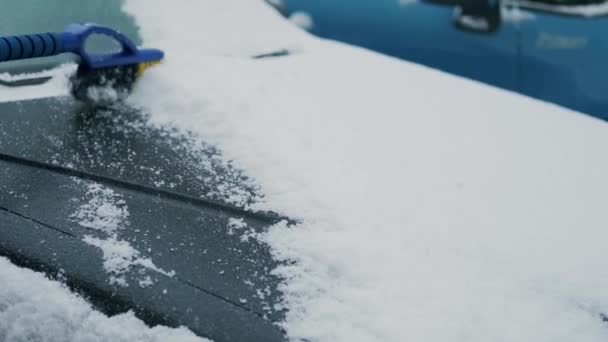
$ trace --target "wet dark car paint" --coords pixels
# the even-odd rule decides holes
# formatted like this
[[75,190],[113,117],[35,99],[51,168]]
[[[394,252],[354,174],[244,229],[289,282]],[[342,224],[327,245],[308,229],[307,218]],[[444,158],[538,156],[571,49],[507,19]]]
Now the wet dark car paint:
[[[155,128],[147,125],[145,116],[137,110],[123,106],[110,109],[91,108],[66,97],[0,104],[0,254],[8,257],[15,263],[59,277],[105,312],[111,314],[132,310],[148,324],[185,325],[199,335],[218,341],[279,341],[284,339],[283,331],[275,324],[285,316],[280,307],[279,279],[270,273],[277,266],[268,247],[254,239],[242,240],[240,234],[230,233],[229,219],[241,219],[256,232],[262,232],[283,218],[271,213],[258,213],[244,210],[241,205],[229,204],[224,196],[226,188],[234,187],[246,192],[254,192],[246,178],[228,164],[219,162],[218,153],[214,148],[170,129]],[[104,268],[101,250],[82,241],[85,236],[97,234],[95,230],[81,226],[72,217],[86,191],[81,182],[96,182],[121,195],[129,206],[129,225],[118,232],[118,238],[128,242],[163,270],[176,271],[173,277],[141,267],[135,267],[127,275],[128,287],[111,284]],[[137,281],[144,274],[155,280],[151,286],[138,286]]]

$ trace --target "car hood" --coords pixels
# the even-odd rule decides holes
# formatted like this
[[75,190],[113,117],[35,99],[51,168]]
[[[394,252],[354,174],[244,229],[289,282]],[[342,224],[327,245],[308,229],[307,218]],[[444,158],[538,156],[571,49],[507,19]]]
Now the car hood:
[[83,292],[104,311],[111,313],[133,310],[149,324],[185,325],[200,335],[217,340],[282,340],[282,332],[273,323],[282,319],[277,288],[280,280],[269,272],[276,267],[267,246],[257,241],[255,236],[282,219],[276,215],[245,210],[256,192],[247,179],[220,158],[216,150],[195,137],[177,133],[169,128],[155,128],[147,125],[144,113],[124,105],[101,109],[81,104],[66,96],[0,104],[0,252],[17,264],[62,277],[71,287]]

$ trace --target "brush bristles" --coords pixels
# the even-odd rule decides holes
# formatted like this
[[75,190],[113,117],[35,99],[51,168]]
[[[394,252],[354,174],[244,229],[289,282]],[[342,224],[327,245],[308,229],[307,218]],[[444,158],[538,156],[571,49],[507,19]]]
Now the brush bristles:
[[122,66],[92,69],[80,66],[72,82],[72,94],[79,100],[86,102],[93,102],[99,104],[104,104],[104,102],[119,101],[129,94],[137,77],[138,65],[124,65]]

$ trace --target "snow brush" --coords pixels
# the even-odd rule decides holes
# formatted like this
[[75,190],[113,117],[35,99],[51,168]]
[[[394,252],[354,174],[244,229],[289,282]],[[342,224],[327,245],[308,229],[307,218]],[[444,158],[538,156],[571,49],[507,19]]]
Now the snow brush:
[[[159,49],[138,49],[132,41],[122,34],[108,27],[89,23],[75,23],[67,26],[63,32],[55,33],[51,32],[4,37],[0,37],[0,62],[12,61],[53,56],[66,53],[71,53],[78,56],[78,68],[75,75],[72,79],[72,93],[77,99],[87,101],[91,100],[90,88],[110,88],[118,94],[128,94],[132,89],[134,83],[143,73],[149,67],[160,62],[165,54]],[[87,39],[92,35],[103,35],[111,38],[121,46],[120,52],[106,53],[90,53],[86,51],[85,46]],[[31,80],[10,82],[2,81],[1,85],[12,86],[39,84],[49,81],[49,77],[41,77]]]

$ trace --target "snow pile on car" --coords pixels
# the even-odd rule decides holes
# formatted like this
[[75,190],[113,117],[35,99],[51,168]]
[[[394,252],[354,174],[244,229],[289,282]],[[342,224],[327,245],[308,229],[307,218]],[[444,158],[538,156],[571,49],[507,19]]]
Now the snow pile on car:
[[76,70],[76,64],[65,64],[51,70],[47,70],[36,73],[14,75],[4,72],[0,74],[0,81],[10,82],[24,79],[50,77],[49,81],[41,85],[37,85],[13,87],[9,87],[0,85],[0,102],[10,102],[22,100],[69,95],[69,77],[74,74]]
[[152,342],[156,341],[199,342],[208,340],[197,337],[185,328],[172,329],[160,326],[149,328],[130,311],[110,318],[95,310],[82,298],[72,292],[61,283],[47,279],[41,274],[14,266],[6,259],[0,257],[0,278],[2,285],[0,289],[0,341],[21,342],[19,341],[76,342],[86,341],[93,342]]
[[[222,149],[225,156],[257,180],[266,197],[259,206],[301,220],[297,227],[276,226],[266,237],[279,259],[293,261],[274,271],[284,277],[285,303],[290,310],[285,325],[290,338],[315,341],[605,341],[608,337],[608,269],[604,266],[608,221],[608,193],[607,124],[554,106],[360,49],[313,38],[288,23],[261,1],[213,0],[156,1],[127,0],[126,9],[140,24],[145,45],[165,48],[167,58],[163,65],[144,75],[131,101],[148,108],[155,123],[175,125],[194,132]],[[253,59],[249,56],[284,50],[291,52],[284,57]]]
[[[138,87],[132,102],[148,107],[155,122],[193,130],[222,149],[225,156],[257,180],[266,196],[257,207],[279,211],[302,222],[293,228],[281,223],[265,236],[278,258],[290,262],[275,271],[284,277],[285,304],[291,310],[284,324],[290,337],[326,341],[366,340],[483,341],[603,341],[607,339],[608,273],[603,265],[608,189],[604,177],[608,168],[604,150],[608,142],[606,124],[582,115],[366,51],[312,38],[291,26],[259,1],[211,0],[168,2],[129,0],[126,8],[138,18],[146,44],[168,50],[165,65],[150,70]],[[60,284],[0,260],[0,340],[190,340],[196,339],[184,330],[150,329],[129,314],[106,318]],[[0,101],[68,94],[65,76],[59,73],[48,86],[2,92]],[[260,55],[281,57],[252,60]],[[231,231],[242,229],[235,221]]]

